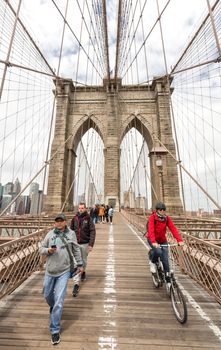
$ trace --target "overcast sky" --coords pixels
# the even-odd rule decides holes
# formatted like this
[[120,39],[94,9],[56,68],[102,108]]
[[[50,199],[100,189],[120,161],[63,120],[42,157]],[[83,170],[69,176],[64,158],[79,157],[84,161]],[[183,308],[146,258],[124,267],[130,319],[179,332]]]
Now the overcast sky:
[[[66,0],[55,1],[61,13],[57,9],[51,0],[23,0],[20,13],[21,18],[39,48],[54,71],[65,77],[87,84],[102,84],[103,74],[98,62],[99,58],[99,50],[93,51],[89,36],[93,34],[93,26],[90,21],[89,14],[93,17],[91,9],[91,1],[85,0],[78,1],[81,7],[77,7],[77,0],[69,1],[67,20],[68,25],[65,29],[61,63],[59,68],[59,60],[63,27],[63,20],[61,14],[65,14]],[[165,50],[167,67],[169,71],[175,64],[208,11],[206,0],[171,0],[166,8],[161,19],[163,34],[163,42]],[[134,21],[134,27],[131,27],[131,34],[136,31],[135,42],[129,37],[126,50],[130,50],[132,58],[141,47],[145,38],[148,57],[149,78],[166,73],[159,25],[151,31],[158,16],[156,0],[125,2],[132,5],[132,10]],[[44,147],[46,148],[47,133],[50,125],[50,113],[51,105],[41,104],[35,101],[35,109],[39,108],[38,113],[32,112],[36,119],[30,120],[30,114],[23,123],[28,130],[28,122],[33,133],[29,143],[38,139],[38,146],[26,146],[27,150],[32,150],[36,160],[32,159],[29,165],[17,165],[17,169],[30,167],[29,175],[24,176],[23,182],[32,176],[40,167],[45,159],[38,156],[40,149],[43,145],[40,140],[44,140]],[[14,122],[7,116],[7,125],[2,118],[1,130],[8,129],[7,138],[3,135],[1,140],[6,140],[4,147],[4,157],[3,161],[9,157],[2,170],[2,184],[11,178],[10,171],[16,159],[19,164],[21,154],[25,155],[26,149],[20,150],[18,146],[22,128],[10,135],[11,126],[19,124],[19,118],[15,117]],[[110,65],[110,69],[115,69],[118,0],[107,0],[107,11]],[[144,52],[142,49],[136,60],[127,73],[126,63],[122,63],[121,72],[125,83],[141,83],[147,80],[147,72],[144,57]],[[30,56],[24,64],[25,57],[24,52],[32,51],[24,40],[20,59],[16,55],[16,51],[12,52],[12,59],[32,68],[45,70],[40,65],[37,58]],[[52,84],[48,80],[47,90],[47,100],[52,99]],[[6,153],[13,141],[14,150],[19,150],[10,157]],[[169,1],[164,0],[158,0],[160,13]],[[18,4],[18,0],[10,1],[16,10]],[[146,4],[141,21],[139,17],[144,4]],[[95,12],[99,14],[99,2],[92,1],[97,4]],[[84,11],[84,17],[87,24],[83,23],[81,11]],[[16,99],[21,100],[21,87]],[[40,116],[44,114],[44,120],[39,124]],[[1,34],[7,33],[5,24]],[[6,109],[3,105],[3,110],[10,110],[8,103]],[[79,54],[79,40],[82,46]],[[87,54],[91,61],[89,67]],[[127,26],[131,26],[131,18]],[[137,30],[136,23],[140,23]],[[137,74],[136,67],[140,67]],[[19,101],[21,111],[23,107]],[[28,141],[28,135],[24,140]],[[15,170],[14,174],[20,173]],[[133,81],[130,80],[133,74]],[[215,2],[211,0],[211,5]],[[2,4],[6,3],[2,0]],[[19,83],[21,84],[21,77]]]
[[[183,1],[177,0],[171,0],[162,18],[162,24],[168,67],[174,65],[182,51],[202,19],[204,14],[207,9],[207,4],[206,0],[187,0]],[[53,68],[57,70],[58,62],[58,56],[61,43],[61,36],[63,25],[61,17],[53,4],[50,0],[39,0],[31,1],[23,0],[22,5],[21,14],[24,14],[24,19],[31,31],[39,46],[43,51]],[[117,26],[118,0],[107,0],[108,28],[109,43],[110,63],[110,68],[114,70],[115,64],[115,57]],[[79,50],[75,42],[73,46],[73,38],[67,30],[62,57],[61,75],[74,78],[73,55]],[[153,57],[153,64],[151,63],[152,74],[160,75],[164,69],[162,54],[158,52],[161,48],[159,33],[153,31],[150,40],[150,53]],[[147,34],[155,21],[157,17],[157,13],[156,0],[148,0],[143,15],[144,33]],[[68,10],[70,14],[67,19],[78,38],[80,39],[81,18],[76,1],[70,1]],[[145,0],[139,2],[133,1],[134,19],[136,23],[141,12],[138,4],[135,12],[135,4],[138,3],[143,7]],[[142,43],[141,26],[140,27],[136,39],[137,50]],[[66,0],[55,1],[63,13],[65,13]],[[80,64],[78,75],[79,79],[85,74],[84,64]],[[82,43],[86,45],[88,38],[85,27],[84,33],[81,37]],[[159,0],[160,12],[168,1],[164,0]],[[85,19],[87,16],[87,9],[85,4],[84,7]],[[84,0],[79,3],[83,6]],[[90,5],[92,1],[86,1]],[[82,54],[81,60],[85,59]],[[50,16],[50,26],[48,21]],[[144,75],[143,80],[146,80]]]

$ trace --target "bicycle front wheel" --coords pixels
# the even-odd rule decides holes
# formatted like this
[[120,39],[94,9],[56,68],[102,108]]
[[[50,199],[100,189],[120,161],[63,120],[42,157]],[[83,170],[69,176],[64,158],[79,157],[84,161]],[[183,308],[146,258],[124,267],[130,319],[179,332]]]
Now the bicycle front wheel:
[[177,284],[172,284],[171,287],[171,300],[174,313],[177,320],[182,324],[186,323],[187,319],[187,307],[184,295],[180,289]]

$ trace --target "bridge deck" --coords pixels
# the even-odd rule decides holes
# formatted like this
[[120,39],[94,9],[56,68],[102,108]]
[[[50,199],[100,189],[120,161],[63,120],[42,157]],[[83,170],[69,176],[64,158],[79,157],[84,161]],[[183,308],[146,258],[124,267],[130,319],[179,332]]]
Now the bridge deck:
[[[120,215],[116,212],[113,226],[107,224],[97,225],[97,238],[95,247],[89,258],[88,273],[88,278],[81,286],[80,294],[76,299],[71,296],[72,283],[70,279],[62,317],[62,325],[61,342],[58,346],[59,349],[98,350],[105,349],[123,350],[188,349],[221,349],[221,307],[217,302],[193,282],[185,276],[179,274],[179,279],[188,294],[188,306],[189,318],[187,324],[182,326],[176,320],[173,314],[169,298],[167,297],[164,289],[157,290],[153,287],[150,275],[146,262],[147,255],[146,248]],[[0,302],[0,349],[14,349],[19,350],[40,348],[45,349],[51,349],[49,329],[49,309],[42,296],[42,290],[43,272],[36,273],[19,288],[4,300]]]

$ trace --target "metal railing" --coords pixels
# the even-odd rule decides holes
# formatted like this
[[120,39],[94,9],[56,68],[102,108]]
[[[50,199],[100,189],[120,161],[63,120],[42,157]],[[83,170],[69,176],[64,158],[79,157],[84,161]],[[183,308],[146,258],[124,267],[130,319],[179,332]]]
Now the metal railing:
[[15,289],[35,271],[41,269],[42,265],[42,261],[39,254],[39,248],[42,240],[45,236],[48,231],[48,227],[40,230],[33,233],[4,244],[0,245],[0,299],[4,296],[11,293]]
[[[221,237],[220,230],[216,231],[211,223],[211,227],[206,227],[204,232],[202,226],[200,230],[201,238],[194,236],[199,234],[199,228],[192,229],[186,233],[186,229],[184,224],[179,226],[179,229],[185,242],[185,246],[181,249],[180,247],[172,247],[172,253],[182,272],[187,274],[207,290],[210,294],[214,296],[217,301],[221,304]],[[128,211],[122,210],[121,212],[124,217],[142,233],[146,232],[146,226],[147,218],[144,216],[137,215]],[[171,242],[175,241],[173,237],[168,231],[168,240]],[[208,238],[214,231],[217,238],[212,238],[207,242]]]

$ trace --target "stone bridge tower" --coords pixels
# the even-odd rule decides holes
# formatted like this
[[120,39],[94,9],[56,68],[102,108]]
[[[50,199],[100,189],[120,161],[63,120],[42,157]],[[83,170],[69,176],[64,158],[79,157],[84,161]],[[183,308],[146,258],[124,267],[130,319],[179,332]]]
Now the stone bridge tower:
[[121,79],[103,80],[103,86],[87,87],[74,87],[71,80],[61,79],[56,81],[56,93],[57,109],[54,138],[51,151],[52,160],[49,166],[48,193],[45,200],[44,209],[48,212],[59,212],[66,202],[65,210],[71,210],[73,206],[73,190],[70,191],[75,172],[76,149],[84,133],[92,127],[99,133],[104,144],[104,156],[105,162],[104,177],[104,202],[114,204],[117,209],[120,205],[120,144],[126,133],[133,127],[140,131],[148,145],[149,153],[146,155],[150,162],[152,189],[152,201],[153,207],[157,200],[163,200],[167,205],[169,211],[179,213],[183,210],[180,197],[177,164],[167,151],[158,141],[159,139],[175,157],[175,146],[172,134],[170,111],[170,88],[165,78],[156,78],[150,86],[121,86]]

